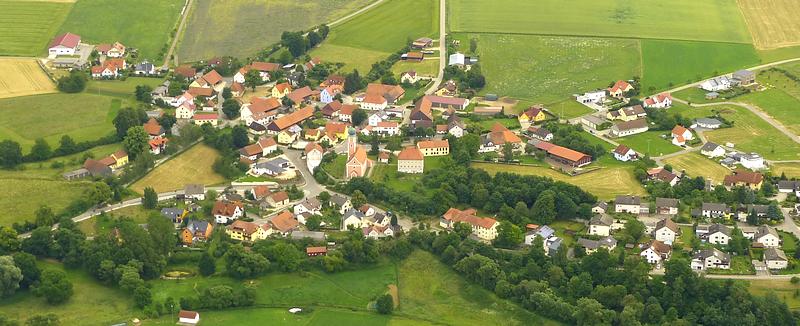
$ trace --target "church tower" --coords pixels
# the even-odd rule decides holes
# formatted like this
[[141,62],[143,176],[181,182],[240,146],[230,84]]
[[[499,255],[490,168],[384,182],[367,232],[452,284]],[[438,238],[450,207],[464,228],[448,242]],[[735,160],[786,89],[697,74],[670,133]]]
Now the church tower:
[[358,145],[357,140],[357,134],[355,128],[351,127],[348,127],[347,134],[348,159],[348,160],[352,158],[355,154]]

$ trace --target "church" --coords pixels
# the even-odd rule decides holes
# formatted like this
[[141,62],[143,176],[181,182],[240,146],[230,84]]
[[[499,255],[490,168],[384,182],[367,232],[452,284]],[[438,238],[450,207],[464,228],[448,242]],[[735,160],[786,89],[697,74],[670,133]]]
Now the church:
[[366,175],[368,168],[372,167],[372,161],[368,158],[366,150],[361,146],[358,145],[357,140],[357,135],[356,131],[353,127],[349,127],[348,130],[347,140],[348,154],[348,159],[346,165],[346,178],[349,179],[356,177],[362,177]]

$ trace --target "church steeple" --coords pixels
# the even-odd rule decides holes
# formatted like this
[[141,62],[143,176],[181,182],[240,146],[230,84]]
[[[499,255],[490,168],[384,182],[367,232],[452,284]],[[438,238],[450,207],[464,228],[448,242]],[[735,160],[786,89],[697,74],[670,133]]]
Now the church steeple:
[[348,160],[352,158],[354,156],[357,149],[357,134],[355,128],[351,127],[348,127],[347,134],[348,159]]

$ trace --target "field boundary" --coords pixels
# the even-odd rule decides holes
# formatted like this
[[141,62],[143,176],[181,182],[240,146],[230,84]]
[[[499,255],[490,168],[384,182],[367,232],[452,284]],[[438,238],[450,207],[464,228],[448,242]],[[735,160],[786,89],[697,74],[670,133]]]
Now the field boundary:
[[495,32],[479,31],[457,30],[450,30],[449,33],[464,33],[473,34],[496,35],[524,35],[539,36],[562,37],[587,38],[612,39],[633,40],[651,40],[674,41],[708,43],[735,44],[755,45],[753,43],[729,41],[711,40],[699,40],[691,39],[669,38],[640,37],[622,36],[587,35],[575,34],[538,33],[512,32]]

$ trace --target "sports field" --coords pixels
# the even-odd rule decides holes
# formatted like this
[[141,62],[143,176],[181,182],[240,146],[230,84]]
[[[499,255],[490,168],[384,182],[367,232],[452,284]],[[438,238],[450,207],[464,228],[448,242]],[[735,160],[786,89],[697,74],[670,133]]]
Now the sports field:
[[[332,28],[327,40],[318,48],[310,52],[312,57],[320,57],[323,61],[340,62],[345,63],[344,71],[349,71],[356,67],[364,74],[375,61],[376,52],[382,53],[380,60],[407,45],[409,41],[423,36],[435,38],[438,34],[438,1],[432,0],[386,0],[385,2],[343,23]],[[345,47],[334,50],[339,54],[347,54],[352,48],[353,54],[339,56],[330,56],[332,50],[326,49],[330,46]],[[366,57],[361,55],[363,50],[368,50]]]
[[555,180],[573,184],[593,194],[603,200],[608,200],[612,199],[617,195],[631,194],[636,195],[642,195],[647,194],[645,190],[635,178],[629,167],[611,167],[572,177],[549,168],[545,167],[509,165],[490,163],[473,163],[472,167],[486,170],[489,174],[494,174],[498,172],[506,172],[515,173],[523,175],[535,175],[549,177]]
[[19,142],[25,152],[31,147],[37,138],[44,138],[53,146],[58,143],[62,135],[70,135],[76,142],[96,139],[112,133],[114,129],[112,121],[124,100],[104,96],[80,93],[74,94],[57,93],[0,99],[0,112],[11,119],[0,119],[0,139],[11,139]]
[[690,177],[702,176],[710,180],[715,184],[721,183],[726,175],[731,174],[731,171],[717,162],[698,153],[688,153],[669,158],[663,162],[672,166],[674,171],[685,171]]
[[467,48],[471,38],[477,38],[481,69],[487,80],[483,93],[492,93],[546,104],[563,100],[574,94],[601,87],[607,87],[612,80],[629,79],[641,75],[638,40],[588,38],[498,34],[458,34],[453,36],[461,41],[462,48]]
[[556,0],[522,1],[518,0],[497,0],[493,1],[473,0],[452,0],[447,2],[449,7],[448,23],[451,31],[463,32],[518,33],[527,34],[600,36],[689,40],[722,41],[727,42],[750,43],[751,39],[735,0],[704,1],[688,0],[678,0],[666,2],[655,0],[631,1],[603,0],[575,0],[567,2]]
[[0,49],[0,56],[40,56],[45,54],[48,43],[55,35],[73,5],[73,3],[57,1],[32,1],[0,0]]
[[81,35],[83,42],[92,44],[120,42],[127,46],[139,49],[139,58],[160,59],[163,54],[161,49],[166,46],[171,34],[177,23],[184,0],[143,0],[129,1],[107,0],[78,0],[64,23],[60,28],[60,32],[71,32]]
[[746,67],[757,65],[760,61],[758,54],[750,44],[657,40],[641,40],[641,52],[643,65],[642,84],[642,90],[647,93],[662,90],[730,72]]
[[773,48],[800,45],[800,20],[797,19],[797,13],[800,12],[800,2],[793,0],[736,0],[743,14],[745,22],[752,36],[753,42],[755,46],[761,49],[769,49]]
[[189,61],[206,60],[215,56],[229,55],[241,58],[252,57],[259,51],[278,41],[282,32],[303,30],[325,22],[329,22],[356,10],[368,4],[371,0],[332,0],[310,1],[277,0],[265,1],[241,0],[214,1],[209,0],[197,0],[195,4],[182,37],[178,52],[181,61]]
[[55,92],[56,88],[54,84],[38,65],[35,59],[23,58],[0,58],[0,98],[4,98],[39,94]]
[[197,183],[207,185],[213,185],[225,182],[224,178],[213,171],[212,166],[219,154],[216,150],[204,144],[198,144],[161,165],[133,184],[130,188],[134,191],[141,194],[146,187],[152,187],[158,192],[172,191],[183,188],[187,183]]

